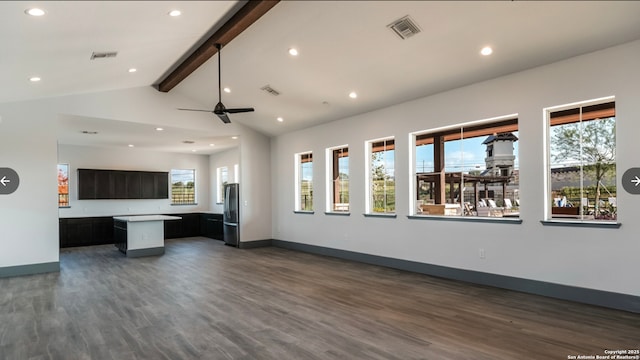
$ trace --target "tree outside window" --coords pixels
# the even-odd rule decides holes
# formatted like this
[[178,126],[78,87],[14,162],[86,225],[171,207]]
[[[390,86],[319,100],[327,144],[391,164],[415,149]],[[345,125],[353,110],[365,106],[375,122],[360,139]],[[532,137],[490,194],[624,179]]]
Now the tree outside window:
[[394,171],[395,153],[395,143],[393,138],[381,140],[370,142],[369,153],[370,153],[369,196],[369,213],[395,213],[395,175]]
[[58,207],[69,207],[69,164],[58,164],[57,168],[58,188]]
[[616,155],[616,136],[615,101],[602,103],[581,105],[562,110],[549,112],[549,148],[550,166],[549,177],[551,204],[551,218],[562,218],[601,221],[613,221],[617,220]]

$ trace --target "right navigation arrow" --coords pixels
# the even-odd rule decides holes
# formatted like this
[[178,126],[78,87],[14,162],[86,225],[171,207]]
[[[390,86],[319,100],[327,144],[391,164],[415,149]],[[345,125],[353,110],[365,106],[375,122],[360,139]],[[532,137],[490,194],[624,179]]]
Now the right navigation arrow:
[[640,195],[640,168],[630,168],[624,172],[622,179],[622,186],[628,193],[636,195]]

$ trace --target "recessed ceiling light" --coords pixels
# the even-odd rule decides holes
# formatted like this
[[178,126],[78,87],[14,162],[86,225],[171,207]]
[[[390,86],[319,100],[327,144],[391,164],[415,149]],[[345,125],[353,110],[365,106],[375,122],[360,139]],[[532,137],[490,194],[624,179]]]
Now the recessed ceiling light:
[[229,93],[231,92],[230,88],[226,87],[223,89],[224,92]]
[[290,55],[295,56],[299,55],[298,54],[298,50],[294,48],[290,48],[288,51]]
[[208,145],[212,147],[216,145],[212,143],[210,143],[210,144]]
[[277,120],[278,122],[282,122],[285,120],[281,117],[278,117]]
[[33,82],[37,82],[41,81],[41,78],[36,76],[32,77],[31,78],[30,76],[29,81]]
[[192,152],[197,152],[197,150],[196,149],[192,149]]
[[162,131],[165,130],[161,127],[156,127],[155,130],[158,131]]
[[132,148],[135,146],[133,144],[129,144],[128,147]]
[[128,69],[129,74],[130,73],[133,73],[137,71],[137,69],[135,68],[132,68]]
[[181,15],[181,11],[177,10],[173,10],[168,13],[170,17],[176,17]]
[[233,138],[234,140],[239,138],[236,136],[232,136],[232,140]]
[[482,48],[480,53],[484,56],[486,56],[491,55],[493,51],[491,47],[487,46],[483,48]]
[[358,96],[356,92],[351,92],[349,95],[349,97],[353,99],[357,98],[357,96]]
[[29,15],[38,17],[41,16],[45,15],[45,11],[41,9],[37,8],[32,8],[25,10],[25,13]]

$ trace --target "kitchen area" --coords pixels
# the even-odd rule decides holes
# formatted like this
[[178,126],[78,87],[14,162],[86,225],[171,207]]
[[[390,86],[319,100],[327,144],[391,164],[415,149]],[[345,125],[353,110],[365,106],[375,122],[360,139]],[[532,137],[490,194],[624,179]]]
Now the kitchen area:
[[[59,162],[69,164],[68,175],[68,206],[59,207],[59,247],[64,248],[122,243],[122,231],[131,225],[140,226],[136,219],[152,219],[148,216],[159,217],[156,226],[161,226],[161,231],[145,231],[144,236],[151,237],[151,233],[161,234],[162,238],[149,248],[160,247],[164,240],[202,236],[215,240],[224,241],[224,201],[218,200],[216,169],[224,166],[232,168],[238,160],[238,149],[234,148],[217,154],[201,155],[166,153],[160,155],[156,152],[116,150],[106,152],[98,147],[66,145],[59,144]],[[193,169],[195,188],[195,198],[188,204],[172,204],[170,189],[171,181],[170,170],[177,167]],[[234,181],[238,178],[235,173],[230,175],[228,180]],[[236,195],[235,212],[237,218],[239,205]],[[237,247],[238,238],[230,241]],[[113,250],[124,250],[122,244]]]

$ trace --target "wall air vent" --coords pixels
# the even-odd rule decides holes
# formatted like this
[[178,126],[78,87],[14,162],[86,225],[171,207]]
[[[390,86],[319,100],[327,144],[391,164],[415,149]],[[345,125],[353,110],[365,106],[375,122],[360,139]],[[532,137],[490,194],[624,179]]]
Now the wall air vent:
[[408,15],[407,15],[386,26],[389,28],[402,39],[406,39],[417,34],[422,31],[412,18]]
[[260,89],[274,96],[277,96],[281,93],[271,87],[270,85],[265,85]]
[[90,60],[108,58],[113,58],[117,56],[117,52],[113,51],[111,52],[93,52],[90,58]]

